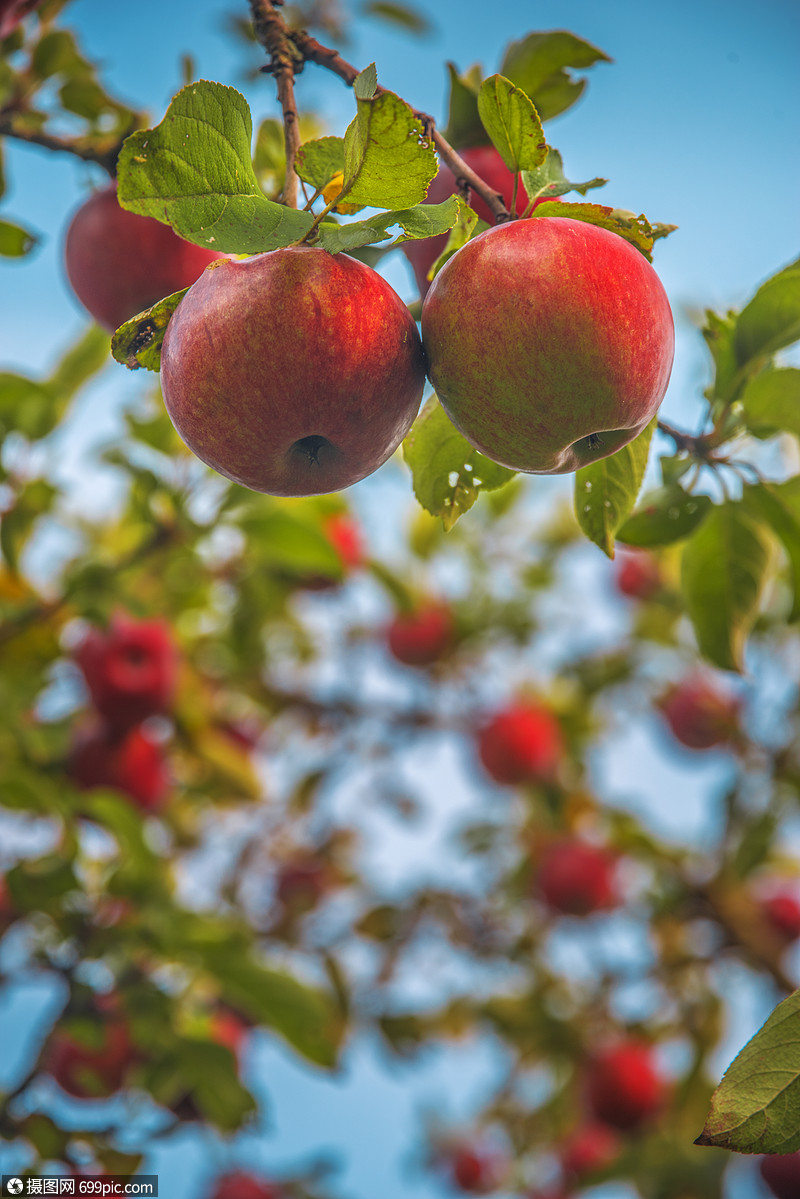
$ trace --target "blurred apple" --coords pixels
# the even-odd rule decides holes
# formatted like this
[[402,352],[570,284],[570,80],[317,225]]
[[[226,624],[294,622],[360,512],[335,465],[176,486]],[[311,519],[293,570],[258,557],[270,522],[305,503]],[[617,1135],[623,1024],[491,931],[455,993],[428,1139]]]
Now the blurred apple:
[[133,727],[152,715],[166,711],[169,707],[175,690],[178,664],[177,654],[169,625],[160,621],[137,621],[123,614],[118,614],[113,617],[107,630],[92,628],[77,648],[75,658],[84,676],[93,704],[106,724],[120,731]]
[[547,847],[540,860],[537,878],[538,891],[546,904],[556,912],[577,916],[585,916],[596,911],[615,907],[619,902],[616,883],[617,857],[607,849],[574,839],[555,842]]
[[511,785],[526,782],[552,782],[564,754],[563,735],[558,721],[549,709],[530,701],[517,701],[500,710],[479,730],[478,739],[479,756],[489,775],[497,782]]
[[101,725],[84,731],[78,738],[68,762],[68,773],[75,783],[84,790],[102,787],[112,788],[126,795],[145,812],[156,812],[162,807],[169,793],[169,775],[161,746],[144,728],[136,727],[119,735]]
[[731,741],[739,731],[741,702],[738,698],[719,688],[706,674],[694,673],[669,689],[658,705],[674,737],[683,745],[691,749],[704,750],[723,745]]
[[395,659],[404,664],[414,666],[428,666],[441,659],[451,647],[454,633],[454,620],[449,606],[440,600],[424,600],[410,612],[399,612],[391,621],[386,632],[388,648]]
[[667,1086],[659,1070],[651,1045],[635,1040],[625,1040],[601,1050],[591,1060],[587,1074],[587,1089],[589,1105],[594,1116],[605,1124],[624,1131],[637,1128],[646,1123],[660,1111],[666,1099]]

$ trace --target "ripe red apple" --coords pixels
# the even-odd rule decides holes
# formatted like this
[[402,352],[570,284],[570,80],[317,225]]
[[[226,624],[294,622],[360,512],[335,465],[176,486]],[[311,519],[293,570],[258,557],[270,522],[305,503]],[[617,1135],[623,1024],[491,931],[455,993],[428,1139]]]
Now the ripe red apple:
[[663,1106],[666,1096],[666,1085],[657,1065],[651,1045],[635,1040],[626,1040],[606,1048],[594,1056],[589,1065],[587,1075],[587,1092],[590,1109],[596,1118],[616,1129],[629,1130],[639,1127],[653,1117]]
[[[507,209],[512,203],[514,173],[507,168],[497,150],[492,146],[480,146],[459,150],[460,155],[471,169],[475,171],[486,183],[503,196]],[[448,241],[448,233],[436,237],[402,243],[401,249],[412,266],[421,298],[425,297],[430,286],[427,276],[429,269],[443,251]],[[459,191],[458,181],[446,164],[442,163],[428,190],[425,203],[440,203]],[[493,215],[483,199],[472,191],[469,197],[469,204],[483,221],[494,225]],[[524,188],[521,197],[525,199]]]
[[280,1190],[273,1184],[265,1180],[244,1172],[232,1172],[218,1178],[210,1199],[280,1199]]
[[0,0],[0,40],[4,39],[13,33],[24,17],[36,8],[40,0]]
[[609,850],[574,839],[553,842],[545,851],[540,861],[537,882],[538,890],[546,904],[556,912],[577,916],[585,916],[595,911],[612,908],[619,902],[616,880],[617,859]]
[[76,660],[84,675],[94,706],[107,724],[117,730],[130,728],[152,715],[168,709],[174,693],[177,673],[177,654],[169,626],[161,621],[137,621],[118,613],[113,618],[107,630],[91,629],[76,650]]
[[800,1194],[800,1153],[780,1155],[769,1155],[762,1157],[760,1164],[760,1172],[764,1181],[778,1199],[797,1199]]
[[736,697],[723,691],[706,675],[698,673],[689,676],[671,688],[659,703],[660,709],[675,738],[686,747],[699,750],[712,748],[729,742],[739,730],[740,700]]
[[563,1174],[572,1181],[578,1183],[589,1176],[607,1168],[621,1153],[621,1141],[619,1136],[605,1124],[587,1123],[575,1130],[562,1147],[560,1155]]
[[114,1008],[113,1001],[104,1003],[102,996],[97,1005],[97,1019],[103,1033],[99,1046],[89,1046],[77,1040],[65,1032],[56,1029],[46,1054],[45,1067],[62,1089],[76,1098],[99,1098],[111,1095],[123,1086],[129,1069],[137,1061],[138,1053],[130,1038],[127,1024],[124,1019]]
[[800,898],[795,890],[783,890],[773,893],[764,899],[762,909],[769,924],[782,940],[788,944],[800,938]]
[[169,777],[161,746],[140,726],[119,734],[114,733],[104,726],[98,726],[83,733],[77,741],[68,763],[68,774],[78,786],[87,790],[100,787],[112,788],[125,794],[146,812],[154,812],[161,808],[169,793]]
[[450,1176],[455,1186],[465,1193],[484,1194],[496,1189],[500,1182],[505,1167],[497,1154],[466,1144],[456,1145],[452,1152],[449,1162]]
[[164,401],[178,433],[197,456],[220,473],[251,489],[278,495],[319,494],[345,488],[375,471],[399,445],[416,415],[424,383],[424,361],[416,325],[402,300],[375,271],[350,257],[300,245],[259,255],[240,261],[222,260],[203,273],[182,301],[168,325],[161,358]]
[[660,590],[662,585],[660,568],[656,558],[645,551],[627,551],[618,555],[615,576],[616,587],[622,595],[632,598],[644,600],[650,598]]
[[116,182],[91,195],[74,215],[66,234],[65,255],[67,276],[77,298],[99,324],[112,332],[127,320],[165,297],[194,283],[206,266],[222,255],[179,238],[170,227],[152,218],[140,216],[121,208],[117,200]]
[[665,394],[673,359],[674,329],[669,303],[657,275],[641,253],[621,237],[602,228],[569,218],[547,217],[509,222],[485,232],[466,244],[440,271],[426,296],[422,314],[422,330],[429,377],[448,416],[473,446],[493,460],[518,471],[547,474],[566,473],[611,454],[634,439],[652,418]]
[[386,632],[388,647],[394,658],[403,664],[415,666],[428,666],[439,660],[446,654],[452,643],[454,631],[453,617],[450,608],[441,601],[428,600],[422,602],[412,611],[398,613],[391,621]]
[[536,703],[519,701],[499,710],[478,733],[478,749],[480,758],[489,775],[498,783],[517,784],[525,782],[551,782],[564,753],[563,733],[556,717],[546,708]]

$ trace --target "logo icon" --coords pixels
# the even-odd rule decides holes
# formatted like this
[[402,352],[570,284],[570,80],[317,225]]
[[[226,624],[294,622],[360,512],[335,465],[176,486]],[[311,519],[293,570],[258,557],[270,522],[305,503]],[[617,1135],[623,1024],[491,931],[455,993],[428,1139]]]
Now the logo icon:
[[22,1193],[24,1186],[22,1179],[18,1178],[11,1178],[7,1184],[8,1193],[15,1196]]

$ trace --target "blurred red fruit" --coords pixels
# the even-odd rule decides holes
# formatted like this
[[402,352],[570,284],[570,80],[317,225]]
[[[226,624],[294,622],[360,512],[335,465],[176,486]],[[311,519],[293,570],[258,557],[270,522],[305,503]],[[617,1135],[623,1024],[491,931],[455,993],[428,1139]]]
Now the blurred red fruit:
[[667,1087],[659,1070],[651,1047],[643,1042],[627,1041],[610,1047],[596,1055],[589,1064],[587,1076],[587,1089],[589,1105],[594,1116],[611,1127],[623,1130],[634,1129],[645,1123],[657,1113],[664,1103]]
[[496,782],[507,784],[552,781],[564,753],[563,735],[558,721],[547,708],[530,702],[517,702],[500,711],[478,732],[478,753],[486,770]]
[[450,1170],[453,1183],[461,1190],[468,1193],[484,1193],[495,1189],[499,1181],[499,1163],[496,1157],[485,1152],[473,1149],[465,1145],[456,1148],[451,1157]]
[[227,1006],[221,1005],[212,1015],[210,1021],[210,1034],[213,1041],[237,1054],[241,1049],[249,1031],[250,1026],[240,1014]]
[[194,283],[209,263],[224,256],[217,252],[198,246],[179,237],[169,226],[153,218],[140,216],[123,209],[117,201],[116,182],[91,195],[75,213],[66,234],[65,253],[67,276],[77,298],[99,324],[112,332],[129,319],[161,299]]
[[130,728],[152,715],[164,711],[169,707],[175,689],[177,670],[177,655],[169,627],[161,621],[137,621],[119,613],[112,620],[107,630],[91,629],[77,649],[75,657],[84,675],[94,706],[108,724],[119,730]]
[[210,1199],[280,1199],[280,1191],[276,1186],[269,1182],[244,1172],[231,1172],[218,1179]]
[[102,726],[83,734],[76,744],[68,764],[68,773],[79,787],[86,790],[99,787],[109,787],[124,793],[145,811],[156,811],[161,807],[169,792],[169,776],[161,747],[140,726],[118,735]]
[[12,34],[24,17],[36,8],[40,0],[0,0],[0,39],[4,39]]
[[576,840],[564,840],[550,845],[541,858],[538,875],[538,889],[545,903],[556,912],[577,916],[584,916],[596,911],[615,907],[619,900],[616,887],[616,857],[606,849]]
[[615,578],[618,591],[627,597],[639,599],[649,599],[661,589],[661,576],[658,561],[649,552],[622,552],[618,557]]
[[291,915],[300,915],[310,911],[318,904],[330,885],[330,871],[326,862],[320,859],[309,858],[286,863],[280,869],[276,883],[276,896],[286,912]]
[[16,915],[13,903],[8,886],[4,876],[0,875],[0,935],[2,935],[14,920]]
[[789,944],[800,937],[800,899],[795,891],[787,890],[774,893],[763,901],[763,911],[769,923],[777,934]]
[[762,1157],[760,1164],[760,1172],[764,1181],[778,1199],[798,1199],[800,1195],[800,1153],[783,1155],[770,1155]]
[[388,626],[387,639],[389,650],[396,660],[404,664],[414,666],[425,666],[433,664],[444,656],[452,643],[454,628],[452,613],[444,603],[433,601],[421,603],[413,612],[397,614]]
[[578,1128],[565,1143],[561,1151],[561,1163],[564,1174],[571,1180],[577,1182],[608,1167],[620,1155],[621,1143],[619,1136],[607,1125],[590,1123]]
[[46,1054],[45,1067],[62,1089],[75,1098],[98,1098],[110,1096],[122,1087],[129,1069],[136,1062],[138,1054],[130,1039],[127,1024],[114,1009],[115,1005],[112,997],[101,997],[98,1001],[97,1021],[102,1033],[99,1044],[95,1046],[86,1045],[68,1034],[57,1030],[54,1034]]
[[739,727],[740,702],[736,697],[717,688],[709,678],[698,674],[688,677],[670,689],[659,705],[662,712],[675,738],[686,747],[701,750],[725,744],[735,735]]
[[339,556],[346,573],[358,568],[364,563],[364,548],[360,529],[358,524],[350,515],[343,513],[336,513],[328,516],[323,522],[323,530]]

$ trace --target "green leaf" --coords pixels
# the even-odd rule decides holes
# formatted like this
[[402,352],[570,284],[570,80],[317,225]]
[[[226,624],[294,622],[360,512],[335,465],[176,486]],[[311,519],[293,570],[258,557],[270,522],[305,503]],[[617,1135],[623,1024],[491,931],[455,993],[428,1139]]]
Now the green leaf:
[[746,637],[756,617],[770,559],[770,547],[765,526],[751,517],[742,504],[730,501],[713,508],[683,550],[681,584],[687,611],[692,622],[700,651],[714,664],[724,669],[741,671]]
[[260,562],[278,572],[296,576],[319,575],[336,578],[342,575],[341,559],[329,540],[322,531],[318,523],[311,519],[305,519],[284,508],[265,504],[258,500],[246,507],[238,523],[242,531],[251,543],[251,552],[257,552]]
[[255,1099],[239,1080],[237,1061],[231,1050],[206,1039],[183,1037],[177,1042],[176,1050],[182,1078],[192,1099],[206,1120],[222,1131],[232,1132],[238,1129],[248,1116],[256,1111]]
[[459,75],[456,68],[452,63],[447,63],[450,82],[449,113],[447,126],[444,132],[445,139],[457,150],[490,144],[491,140],[480,119],[477,96],[482,82],[482,72],[477,64],[463,75]]
[[547,146],[539,115],[527,94],[502,75],[497,74],[484,81],[478,94],[478,109],[480,117],[495,147],[510,171],[534,170],[546,160]]
[[0,219],[0,256],[14,258],[23,257],[32,251],[39,241],[38,237],[23,227]]
[[743,1153],[789,1154],[800,1150],[800,991],[778,1004],[763,1026],[734,1059],[712,1097],[711,1108],[702,1133],[695,1143],[704,1146],[715,1146]]
[[379,18],[396,27],[418,36],[423,36],[432,32],[434,27],[425,15],[417,9],[409,5],[383,0],[371,0],[362,6],[362,11],[365,16]]
[[564,173],[562,156],[557,149],[550,147],[543,163],[538,168],[522,171],[522,180],[526,193],[531,201],[544,197],[555,198],[574,191],[584,195],[590,189],[605,185],[609,181],[599,177],[585,182],[575,183],[567,179]]
[[54,420],[53,416],[54,398],[50,390],[46,385],[22,376],[6,373],[0,373],[0,431],[13,429],[34,440],[42,436],[53,427]]
[[740,397],[747,428],[756,436],[762,438],[769,437],[779,431],[788,431],[800,437],[800,369],[784,368],[764,372],[749,381]]
[[734,397],[738,383],[738,366],[734,349],[734,338],[736,315],[733,311],[723,317],[710,310],[706,310],[706,323],[702,330],[702,333],[713,359],[715,367],[715,379],[710,392],[711,397],[717,397],[724,402],[730,402]]
[[451,196],[440,204],[419,204],[410,209],[383,212],[365,220],[341,225],[325,222],[320,227],[319,244],[331,253],[347,251],[382,241],[389,237],[391,227],[399,224],[403,233],[391,244],[396,245],[409,240],[422,239],[445,233],[455,225],[459,212],[459,203],[456,196]]
[[766,282],[740,313],[736,321],[734,333],[734,348],[738,364],[742,366],[757,358],[768,356],[800,339],[800,269],[790,268],[781,272]]
[[644,430],[630,443],[612,455],[576,471],[574,497],[575,511],[578,523],[583,532],[613,560],[614,554],[614,539],[617,530],[632,510],[641,487],[647,465],[651,438],[658,419],[654,416]]
[[794,598],[789,621],[800,619],[800,476],[779,484],[767,483],[746,486],[743,490],[743,502],[753,515],[767,523],[781,542],[788,558],[792,579]]
[[348,203],[391,209],[405,209],[420,203],[425,197],[428,187],[438,170],[438,163],[432,142],[426,139],[420,122],[407,104],[391,92],[383,92],[371,99],[357,99],[358,112],[344,134],[345,168],[341,199],[346,198]]
[[58,399],[59,410],[63,411],[68,404],[85,384],[107,364],[109,356],[109,341],[107,332],[98,326],[93,324],[88,327],[83,335],[64,355],[47,381],[46,386]]
[[652,246],[658,236],[665,236],[667,232],[674,230],[676,226],[654,226],[642,215],[636,216],[628,211],[591,203],[572,203],[566,204],[559,201],[550,202],[546,201],[538,205],[532,214],[532,218],[547,217],[565,217],[580,220],[604,228],[621,236],[642,252],[648,261],[652,261]]
[[375,95],[377,88],[377,71],[374,61],[365,68],[358,74],[353,82],[353,91],[357,100],[372,100]]
[[712,506],[710,497],[703,495],[690,495],[678,483],[674,483],[654,490],[644,496],[638,509],[621,525],[616,534],[616,540],[627,545],[645,548],[668,545],[686,538],[700,525]]
[[576,102],[586,86],[586,80],[574,78],[566,68],[587,69],[599,61],[612,62],[610,58],[598,48],[566,31],[533,32],[521,40],[510,44],[501,63],[501,73],[523,89],[533,100],[542,120],[548,120],[564,111]]
[[168,223],[180,235],[193,243],[230,253],[255,253],[286,246],[303,237],[313,223],[312,214],[291,209],[268,200],[259,188],[250,156],[252,121],[247,101],[235,89],[216,83],[203,81],[185,86],[172,101],[162,122],[155,129],[136,132],[124,142],[118,165],[118,199],[123,208]]
[[474,236],[490,227],[484,222],[480,221],[473,209],[458,196],[458,219],[452,228],[447,242],[442,252],[429,269],[428,277],[431,281],[448,260]]
[[12,574],[18,572],[19,558],[36,525],[37,521],[49,511],[58,492],[58,488],[45,479],[36,479],[24,485],[17,494],[14,505],[3,513],[0,519],[0,549]]
[[300,146],[295,161],[295,170],[300,178],[311,185],[317,191],[322,191],[337,173],[344,171],[344,139],[337,137],[329,136],[307,142]]
[[515,477],[514,472],[493,462],[474,449],[453,426],[436,398],[433,394],[426,403],[403,444],[404,459],[412,471],[414,493],[420,504],[433,515],[441,517],[445,528],[449,530],[461,515],[472,507],[481,492],[501,487]]
[[160,371],[161,350],[169,321],[189,288],[188,287],[161,300],[151,308],[125,322],[113,335],[111,346],[112,355],[115,360],[133,370],[141,367],[156,372]]

